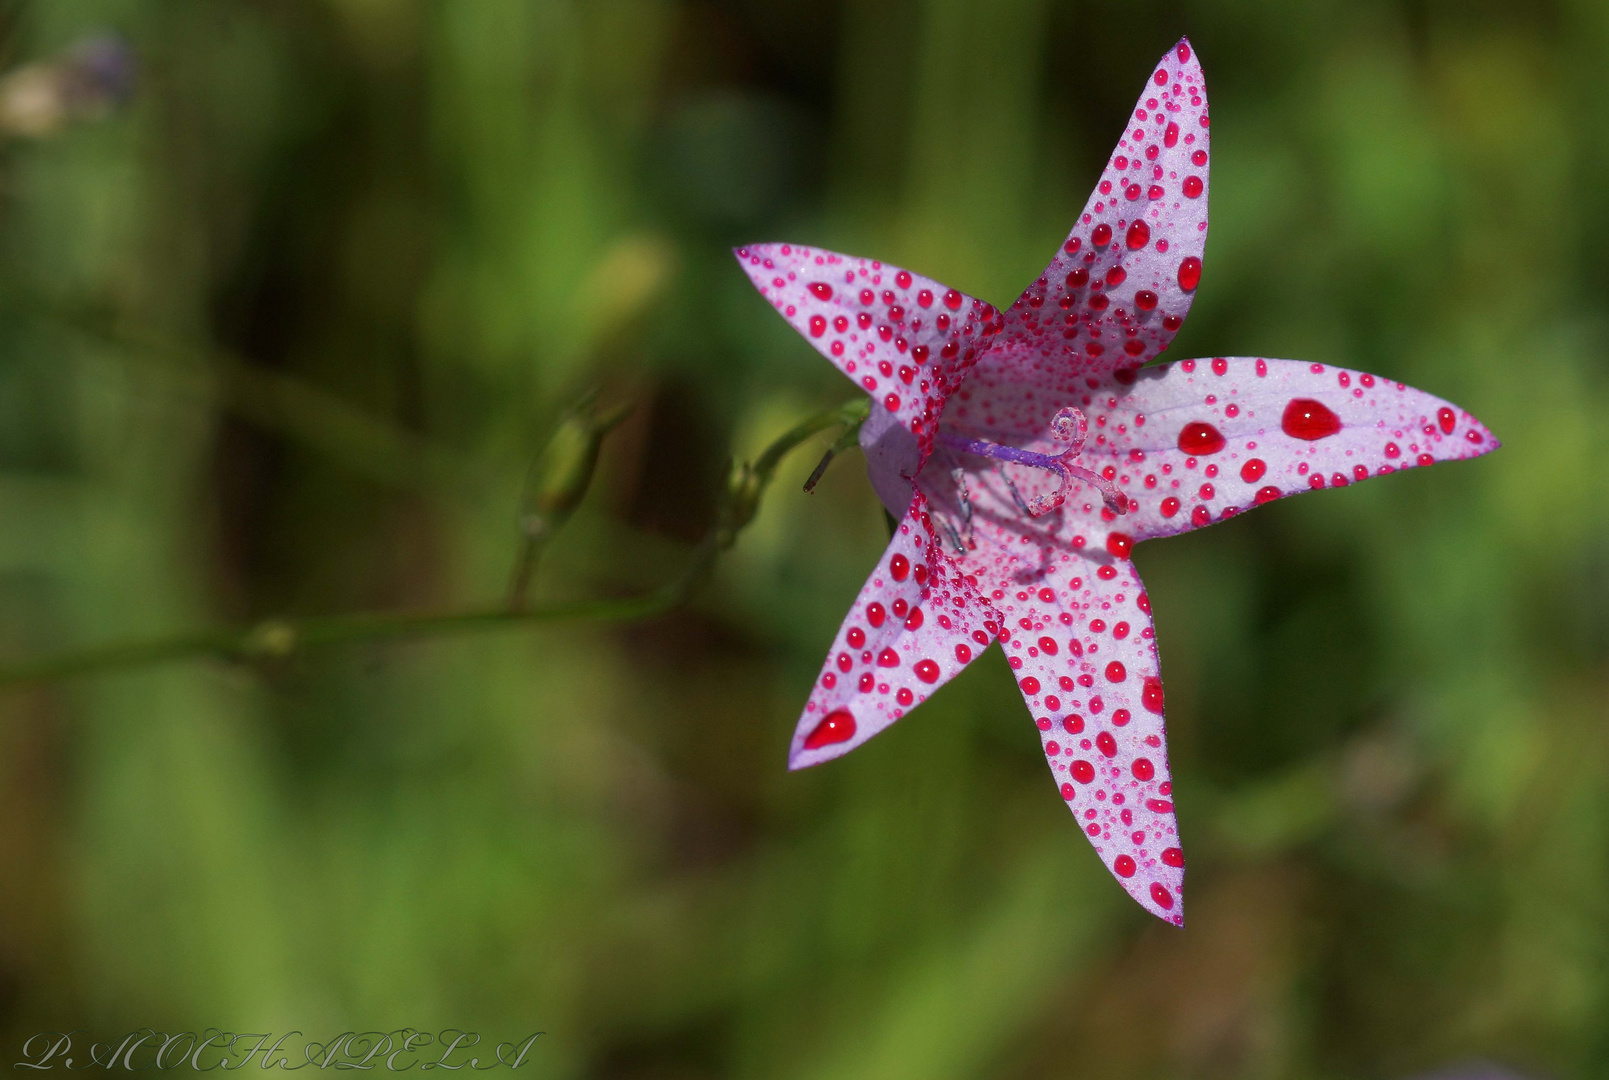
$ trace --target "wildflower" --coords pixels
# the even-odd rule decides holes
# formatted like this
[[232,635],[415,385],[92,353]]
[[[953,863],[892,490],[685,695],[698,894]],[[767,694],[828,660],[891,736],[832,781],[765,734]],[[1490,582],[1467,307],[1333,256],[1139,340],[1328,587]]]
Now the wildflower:
[[1005,311],[895,266],[794,245],[766,244],[737,249],[738,258],[761,293],[826,357],[871,395],[874,405],[860,436],[874,490],[900,524],[838,633],[794,736],[789,767],[811,766],[850,751],[903,716],[997,640],[1007,655],[1063,799],[1114,877],[1148,911],[1182,926],[1184,858],[1178,836],[1164,730],[1164,697],[1148,596],[1130,557],[1135,543],[1199,528],[1284,496],[1495,450],[1497,442],[1478,421],[1450,404],[1399,383],[1327,365],[1250,357],[1215,357],[1144,368],[1177,334],[1199,284],[1207,225],[1210,126],[1204,80],[1187,38],[1162,57],[1083,213],[1044,273]]

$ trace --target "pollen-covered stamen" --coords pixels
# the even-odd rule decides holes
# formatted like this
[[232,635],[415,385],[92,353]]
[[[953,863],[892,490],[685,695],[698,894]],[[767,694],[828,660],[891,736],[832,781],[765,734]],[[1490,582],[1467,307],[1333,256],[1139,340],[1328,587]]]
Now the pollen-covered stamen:
[[[1106,508],[1117,515],[1127,511],[1127,499],[1111,481],[1088,469],[1073,463],[1082,451],[1087,435],[1088,425],[1086,416],[1074,406],[1059,411],[1050,423],[1051,436],[1058,442],[1071,442],[1066,451],[1054,456],[955,435],[941,431],[937,438],[947,446],[962,452],[1042,469],[1058,474],[1060,483],[1055,493],[1037,496],[1023,505],[1031,516],[1041,516],[1064,504],[1075,479],[1089,484],[1101,493]],[[1015,496],[1017,489],[1007,481]]]

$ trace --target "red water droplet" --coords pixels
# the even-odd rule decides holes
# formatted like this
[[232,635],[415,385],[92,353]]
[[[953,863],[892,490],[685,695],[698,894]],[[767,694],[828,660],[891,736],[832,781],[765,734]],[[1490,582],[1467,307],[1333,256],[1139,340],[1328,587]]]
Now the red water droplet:
[[1452,409],[1445,407],[1438,408],[1438,423],[1443,433],[1450,434],[1454,431],[1456,424],[1456,417]]
[[1248,483],[1253,483],[1260,479],[1266,472],[1266,463],[1260,458],[1251,458],[1244,463],[1240,471],[1241,479]]
[[918,293],[917,302],[918,306],[925,308],[930,307],[934,299],[933,294],[930,290],[924,289]]
[[1112,230],[1110,224],[1102,223],[1095,227],[1092,233],[1092,242],[1098,247],[1105,247],[1111,242],[1112,236]]
[[1133,547],[1133,538],[1123,533],[1114,532],[1107,535],[1106,547],[1109,553],[1118,558],[1129,558]]
[[1160,507],[1160,511],[1163,517],[1170,518],[1176,514],[1181,507],[1181,503],[1178,498],[1169,496],[1163,500]]
[[1154,778],[1154,766],[1147,758],[1137,758],[1133,764],[1131,770],[1136,779],[1143,781],[1148,781]]
[[1103,731],[1096,738],[1096,745],[1103,755],[1109,758],[1114,757],[1118,751],[1114,737],[1108,732]]
[[1113,580],[1117,575],[1117,571],[1115,567],[1111,565],[1102,565],[1097,570],[1097,577],[1103,580]]
[[1028,676],[1020,680],[1020,686],[1023,692],[1031,696],[1038,694],[1041,688],[1040,682],[1034,676]]
[[824,316],[818,315],[813,315],[809,321],[809,331],[812,337],[821,337],[825,332],[827,328],[827,322]]
[[1197,505],[1192,509],[1191,520],[1193,525],[1197,527],[1203,527],[1210,523],[1211,516],[1210,512],[1205,506]]
[[832,299],[833,293],[832,287],[828,284],[823,282],[816,282],[809,285],[809,291],[817,298],[824,301]]
[[896,693],[896,700],[899,705],[908,707],[914,703],[914,694],[909,688],[901,687]]
[[1154,902],[1164,909],[1171,910],[1174,905],[1174,897],[1164,886],[1154,881],[1150,887],[1150,893]]
[[1137,310],[1144,311],[1152,311],[1158,303],[1158,295],[1150,290],[1140,290],[1135,294],[1134,303]]
[[1091,783],[1095,776],[1094,769],[1090,762],[1081,759],[1074,762],[1071,767],[1071,774],[1076,781],[1085,784]]
[[1107,664],[1105,671],[1106,678],[1111,682],[1121,682],[1125,680],[1127,672],[1125,666],[1119,661],[1114,660]]
[[1278,499],[1282,493],[1278,487],[1272,486],[1265,486],[1257,491],[1255,498],[1255,504],[1261,504]]
[[1203,422],[1190,422],[1181,430],[1177,444],[1180,451],[1192,455],[1203,456],[1213,454],[1223,450],[1226,445],[1226,439],[1213,425]]
[[899,288],[906,289],[910,287],[913,281],[912,276],[909,272],[902,270],[896,274],[896,283]]
[[1113,864],[1113,869],[1116,874],[1124,878],[1132,877],[1137,868],[1133,858],[1125,854],[1117,856]]
[[897,581],[904,581],[909,574],[910,566],[908,559],[903,555],[897,554],[891,558],[890,567],[891,576]]
[[1048,655],[1056,655],[1058,651],[1058,646],[1054,639],[1047,636],[1039,638],[1038,645],[1041,651]]
[[1132,715],[1129,710],[1123,708],[1119,708],[1113,711],[1112,720],[1114,726],[1121,727],[1126,725],[1130,722]]
[[1156,85],[1161,86],[1166,85],[1167,79],[1167,74],[1165,70],[1160,69],[1154,73],[1153,79]]
[[878,654],[876,662],[879,667],[897,667],[900,661],[898,653],[891,648],[885,648]]
[[952,311],[959,310],[962,304],[962,296],[957,290],[951,289],[946,292],[943,299],[944,305]]
[[867,620],[873,628],[879,628],[885,622],[886,612],[882,604],[874,601],[866,608],[866,616]]
[[1150,240],[1150,228],[1144,220],[1136,220],[1128,228],[1125,239],[1127,247],[1131,250],[1138,250],[1144,248]]
[[1162,683],[1158,677],[1152,676],[1144,678],[1141,702],[1147,710],[1160,715],[1163,711],[1164,698]]
[[1175,146],[1179,137],[1179,129],[1177,123],[1173,122],[1169,122],[1165,130],[1164,137],[1164,145],[1169,148]]
[[1063,719],[1063,727],[1070,734],[1078,734],[1082,732],[1084,728],[1084,721],[1081,716],[1074,714],[1068,716]]
[[1182,868],[1184,865],[1184,856],[1181,848],[1174,847],[1165,849],[1161,854],[1161,861],[1166,865],[1173,867]]
[[804,739],[803,748],[807,750],[819,749],[825,746],[845,742],[852,738],[856,732],[856,723],[851,713],[846,709],[838,709],[827,715]]
[[[1174,805],[1169,801],[1162,799],[1147,799],[1145,802],[1146,808],[1156,813],[1171,813]],[[1158,788],[1165,794],[1170,790],[1170,785],[1165,783]]]
[[924,620],[924,616],[920,607],[916,607],[911,609],[910,613],[905,620],[905,628],[908,630],[915,630],[920,628],[923,624]]
[[1207,151],[1200,149],[1196,149],[1191,155],[1191,163],[1197,167],[1204,166],[1208,159]]
[[922,681],[930,684],[936,682],[940,674],[939,664],[930,659],[923,659],[913,666],[914,673]]
[[1066,284],[1069,289],[1075,289],[1080,288],[1087,284],[1089,278],[1089,274],[1086,268],[1081,267],[1075,269],[1067,275]]
[[1178,60],[1182,63],[1186,62],[1190,59],[1191,51],[1187,42],[1181,41],[1176,48],[1176,53]]
[[858,649],[863,647],[866,640],[866,636],[863,630],[858,627],[852,627],[846,635],[847,641],[851,648]]
[[1204,189],[1203,183],[1199,177],[1192,175],[1185,178],[1182,187],[1182,192],[1187,198],[1194,199],[1200,197]]
[[1126,278],[1126,270],[1120,265],[1114,265],[1106,271],[1105,278],[1108,287],[1113,287],[1122,283]]
[[1202,268],[1201,259],[1191,256],[1181,262],[1178,272],[1178,283],[1183,291],[1193,291],[1198,286]]
[[1282,430],[1289,436],[1307,441],[1314,441],[1337,434],[1341,429],[1341,422],[1338,416],[1321,402],[1306,398],[1297,398],[1290,401],[1283,412],[1281,423]]
[[971,660],[972,651],[968,645],[963,643],[955,645],[955,654],[959,663],[966,664]]
[[1149,614],[1151,611],[1151,606],[1147,593],[1141,592],[1136,598],[1135,602],[1137,607],[1144,612]]

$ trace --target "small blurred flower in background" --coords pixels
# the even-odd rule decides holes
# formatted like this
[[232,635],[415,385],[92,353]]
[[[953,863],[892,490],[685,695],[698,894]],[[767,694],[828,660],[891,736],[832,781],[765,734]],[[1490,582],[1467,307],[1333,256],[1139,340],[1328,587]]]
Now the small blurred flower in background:
[[137,74],[137,62],[131,47],[116,34],[100,33],[83,39],[55,59],[27,64],[0,77],[0,133],[36,138],[55,134],[71,123],[104,118],[127,103],[133,95]]

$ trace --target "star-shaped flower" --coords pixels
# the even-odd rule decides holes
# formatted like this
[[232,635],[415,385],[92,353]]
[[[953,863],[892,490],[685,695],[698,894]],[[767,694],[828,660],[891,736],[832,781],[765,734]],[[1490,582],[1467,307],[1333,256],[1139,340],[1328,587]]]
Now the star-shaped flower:
[[1209,121],[1203,74],[1186,38],[1166,54],[1149,80],[1093,195],[1050,265],[1006,311],[895,266],[794,245],[766,244],[737,249],[737,257],[759,290],[810,343],[872,396],[874,407],[860,434],[873,486],[899,526],[837,635],[794,736],[789,767],[812,766],[853,749],[903,716],[998,640],[1035,722],[1059,792],[1112,874],[1143,907],[1182,925],[1184,859],[1175,820],[1164,728],[1164,698],[1148,598],[1129,556],[1135,543],[1205,526],[1266,502],[1312,489],[1338,487],[1408,467],[1487,453],[1499,443],[1467,412],[1403,384],[1318,363],[1220,356],[1142,369],[1179,331],[1200,279],[1207,224]]

